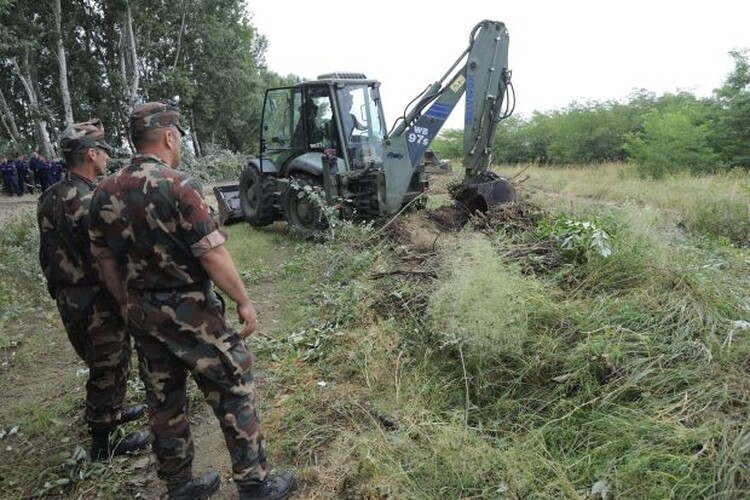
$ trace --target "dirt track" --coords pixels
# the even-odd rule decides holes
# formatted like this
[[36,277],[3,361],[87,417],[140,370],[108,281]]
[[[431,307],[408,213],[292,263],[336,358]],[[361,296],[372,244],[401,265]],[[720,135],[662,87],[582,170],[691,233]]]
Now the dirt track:
[[3,193],[0,196],[0,224],[3,224],[7,221],[17,218],[25,218],[29,216],[35,217],[36,206],[39,194],[25,194],[21,197],[9,196]]

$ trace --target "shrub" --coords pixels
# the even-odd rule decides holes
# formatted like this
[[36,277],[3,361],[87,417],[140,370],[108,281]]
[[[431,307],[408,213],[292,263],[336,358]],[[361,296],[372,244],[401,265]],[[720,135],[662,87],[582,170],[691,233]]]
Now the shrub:
[[693,173],[701,173],[715,171],[720,161],[708,144],[709,128],[706,124],[699,124],[696,117],[688,110],[665,112],[651,110],[644,118],[644,132],[637,134],[632,134],[626,138],[626,149],[630,157],[635,161],[639,173],[642,177],[659,178],[683,170],[688,170]]

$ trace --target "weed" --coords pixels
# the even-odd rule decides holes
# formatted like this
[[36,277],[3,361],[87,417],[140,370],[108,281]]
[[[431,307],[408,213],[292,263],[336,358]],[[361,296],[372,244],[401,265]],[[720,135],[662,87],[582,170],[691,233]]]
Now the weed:
[[540,236],[553,239],[559,246],[563,256],[568,262],[581,263],[586,261],[591,253],[607,258],[612,254],[611,236],[595,222],[575,220],[569,218],[562,213],[552,218],[543,219],[539,225]]
[[253,267],[249,269],[243,269],[240,273],[242,279],[246,286],[251,285],[257,285],[261,281],[264,276],[264,270],[260,267]]

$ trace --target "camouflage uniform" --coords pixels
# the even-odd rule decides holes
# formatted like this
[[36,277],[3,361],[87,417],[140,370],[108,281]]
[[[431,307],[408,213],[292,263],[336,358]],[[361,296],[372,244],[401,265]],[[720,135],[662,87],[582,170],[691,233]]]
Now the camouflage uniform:
[[[43,193],[38,201],[37,218],[40,231],[39,263],[47,280],[48,291],[55,300],[69,339],[79,357],[84,360],[90,371],[86,387],[86,419],[92,429],[108,429],[120,421],[125,396],[131,350],[129,337],[119,313],[119,306],[100,281],[92,260],[88,235],[89,207],[94,186],[91,180],[71,172],[65,179]],[[97,135],[65,141],[65,147],[76,149],[79,145],[76,141],[91,141],[92,146],[110,148],[103,140],[103,134],[97,141]]]
[[[99,183],[92,200],[91,240],[94,257],[105,251],[113,253],[128,290],[128,322],[139,355],[141,376],[146,388],[154,451],[157,457],[159,477],[172,486],[190,480],[194,451],[187,411],[186,382],[188,372],[192,375],[218,419],[231,456],[235,481],[262,481],[267,475],[265,442],[256,409],[253,379],[251,371],[253,359],[240,335],[226,324],[222,308],[198,257],[225,242],[225,237],[219,230],[204,201],[201,186],[182,172],[175,170],[153,155],[136,155],[131,164]],[[169,105],[157,110],[146,104],[141,116],[136,111],[131,119],[131,133],[173,125],[179,128],[178,115]]]

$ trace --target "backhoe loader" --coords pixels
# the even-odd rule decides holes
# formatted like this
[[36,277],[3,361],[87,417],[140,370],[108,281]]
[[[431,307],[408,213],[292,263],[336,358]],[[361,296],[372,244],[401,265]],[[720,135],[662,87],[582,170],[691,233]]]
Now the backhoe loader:
[[406,206],[423,204],[428,183],[424,167],[424,154],[461,98],[465,95],[464,162],[465,174],[462,188],[456,191],[456,201],[470,211],[486,211],[490,206],[513,200],[516,194],[512,184],[489,170],[492,158],[491,147],[498,122],[513,113],[514,95],[508,63],[508,31],[502,22],[485,20],[477,24],[470,33],[468,46],[443,76],[417,97],[388,132],[383,114],[378,82],[359,73],[332,73],[292,86],[267,90],[263,107],[259,157],[250,161],[241,173],[238,186],[215,187],[222,224],[245,219],[253,227],[265,226],[282,219],[302,233],[312,235],[327,227],[324,206],[335,207],[342,217],[370,219],[395,215]]

